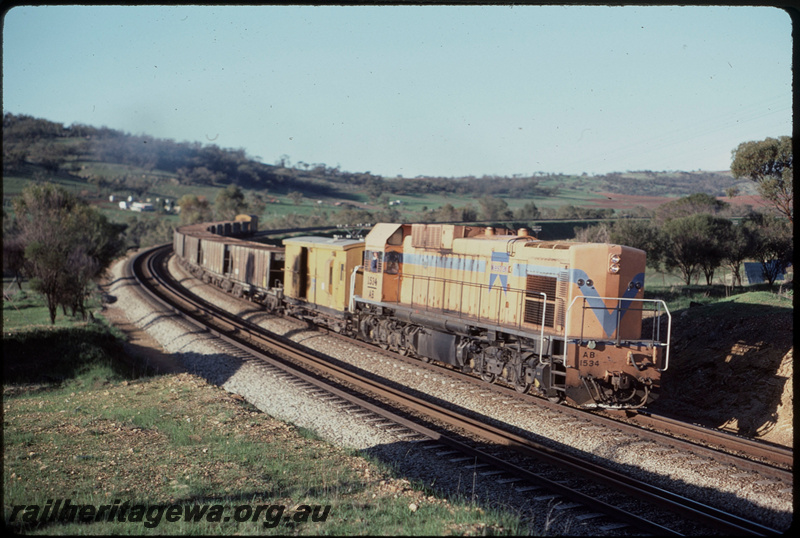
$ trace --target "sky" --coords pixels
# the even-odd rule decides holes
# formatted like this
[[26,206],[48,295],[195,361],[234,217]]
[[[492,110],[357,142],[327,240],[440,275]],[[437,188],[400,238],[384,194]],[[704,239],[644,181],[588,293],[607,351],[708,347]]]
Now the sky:
[[742,142],[792,134],[792,20],[786,11],[773,7],[585,6],[277,6],[16,6],[6,12],[3,21],[3,111],[62,123],[107,127],[128,133],[243,150],[251,157],[271,165],[286,157],[292,165],[321,164],[351,172],[369,172],[386,177],[528,175],[537,173],[596,174],[642,170],[722,171],[730,169],[732,151]]

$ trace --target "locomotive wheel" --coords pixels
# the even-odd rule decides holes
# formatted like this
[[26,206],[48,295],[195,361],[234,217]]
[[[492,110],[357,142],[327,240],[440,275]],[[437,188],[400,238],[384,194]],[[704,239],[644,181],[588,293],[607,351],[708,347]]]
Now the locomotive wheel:
[[484,381],[491,384],[495,382],[497,378],[497,374],[487,373],[480,373],[480,378]]
[[403,356],[408,356],[414,354],[413,343],[413,338],[416,328],[412,325],[407,325],[402,328],[402,345],[397,352]]
[[511,366],[513,379],[511,384],[518,393],[526,393],[531,387],[533,383],[527,383],[524,381],[525,375],[525,365],[533,355],[532,353],[525,353],[527,354],[522,354],[522,356],[515,354],[512,360]]
[[531,387],[531,383],[527,383],[519,381],[520,380],[515,380],[513,384],[514,389],[518,392],[523,394],[527,392]]

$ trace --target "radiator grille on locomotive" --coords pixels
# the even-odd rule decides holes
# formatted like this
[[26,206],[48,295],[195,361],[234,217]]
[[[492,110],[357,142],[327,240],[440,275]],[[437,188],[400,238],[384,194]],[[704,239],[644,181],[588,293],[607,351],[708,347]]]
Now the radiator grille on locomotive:
[[[536,275],[527,275],[526,284],[524,319],[525,323],[532,323],[538,325],[543,325],[542,313],[544,309],[544,325],[548,327],[555,327],[558,282],[558,278]],[[544,307],[544,298],[540,293],[546,293],[546,310]],[[559,320],[564,316],[562,315]]]

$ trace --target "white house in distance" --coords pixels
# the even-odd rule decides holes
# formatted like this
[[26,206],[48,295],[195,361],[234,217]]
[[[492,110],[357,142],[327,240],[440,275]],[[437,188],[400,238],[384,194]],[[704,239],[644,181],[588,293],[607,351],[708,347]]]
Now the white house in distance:
[[138,212],[148,212],[155,211],[155,207],[152,203],[134,202],[130,206],[130,210]]
[[[151,203],[150,199],[146,202],[132,201],[135,199],[131,196],[127,196],[127,201],[124,200],[118,201],[118,207],[122,210],[128,210],[138,212],[155,212],[157,206],[162,208],[167,212],[171,212],[175,210],[174,200],[166,199],[156,198],[156,203]],[[119,198],[113,195],[111,195],[108,200],[112,203]]]

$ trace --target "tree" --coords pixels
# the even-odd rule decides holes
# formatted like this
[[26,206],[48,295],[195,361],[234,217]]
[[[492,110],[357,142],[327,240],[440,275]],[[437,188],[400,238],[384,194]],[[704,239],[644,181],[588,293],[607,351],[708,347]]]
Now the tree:
[[127,225],[122,238],[126,248],[136,248],[152,246],[169,242],[173,239],[174,228],[167,219],[140,218],[136,216],[130,216],[127,221]]
[[215,199],[214,210],[214,215],[217,220],[233,220],[239,214],[247,212],[248,208],[244,193],[238,185],[230,185],[220,192]]
[[759,194],[793,223],[793,162],[792,137],[783,136],[778,138],[767,138],[762,141],[753,141],[741,143],[732,153],[731,172],[735,178],[746,177],[756,182]]
[[528,202],[522,207],[518,209],[514,213],[514,218],[520,220],[524,220],[535,219],[539,218],[541,214],[540,211],[533,201]]
[[739,195],[741,191],[738,187],[733,186],[726,189],[725,188],[725,193],[728,198],[732,199]]
[[507,220],[512,218],[513,216],[512,212],[508,209],[508,205],[505,200],[488,195],[483,195],[478,201],[481,207],[482,216],[484,220]]
[[753,255],[757,248],[757,233],[751,222],[744,221],[739,224],[731,226],[728,236],[724,239],[725,247],[725,261],[730,269],[733,276],[733,280],[732,284],[735,286],[742,286],[742,280],[741,269],[744,261]]
[[583,228],[575,227],[575,236],[576,240],[581,242],[602,243],[610,243],[610,229],[609,225],[605,223],[586,227]]
[[178,200],[177,204],[180,208],[180,224],[183,225],[209,221],[213,219],[213,212],[211,206],[205,197],[199,197],[192,194],[188,194],[183,196]]
[[791,224],[786,220],[769,215],[755,214],[749,217],[745,223],[755,234],[754,245],[755,243],[754,257],[761,263],[764,276],[771,286],[793,261],[793,236]]
[[662,222],[670,219],[683,217],[703,213],[715,215],[728,208],[730,204],[706,193],[696,193],[685,197],[662,204],[656,208],[656,220]]
[[559,206],[556,212],[556,218],[563,219],[575,219],[582,218],[578,208],[570,204],[568,205]]
[[48,140],[30,145],[28,157],[32,162],[39,164],[48,172],[52,174],[57,173],[66,160],[69,154],[69,150],[64,146]]
[[130,190],[140,199],[144,198],[153,187],[155,183],[155,178],[150,178],[143,176],[126,175],[120,178],[124,187]]
[[2,234],[3,254],[3,270],[13,274],[19,290],[22,290],[21,281],[22,273],[24,265],[24,250],[25,246],[22,240],[20,230],[15,219],[4,210],[3,213],[3,230]]
[[726,259],[727,253],[728,239],[731,234],[732,221],[728,219],[706,215],[697,215],[697,221],[705,230],[707,242],[707,246],[699,260],[699,266],[705,277],[707,285],[711,285],[716,269],[721,266]]
[[635,248],[645,251],[647,255],[646,260],[647,265],[655,269],[658,268],[663,257],[664,245],[664,237],[659,228],[649,220],[623,220],[615,222],[611,229],[610,238],[610,242]]
[[[265,194],[259,192],[255,192],[251,194],[251,199],[249,205],[249,211],[253,214],[260,216],[263,214],[267,206],[267,202],[265,198]],[[266,190],[263,192],[266,193]]]
[[369,175],[366,179],[363,184],[363,190],[368,196],[372,201],[379,199],[383,192],[384,188],[384,182],[380,177]]
[[699,214],[669,220],[663,225],[662,229],[665,236],[663,255],[664,263],[668,269],[678,269],[687,286],[701,270],[706,277],[706,281],[709,285],[715,270],[721,264],[725,254],[720,238],[725,227],[731,225],[729,220],[706,214]]
[[58,306],[72,309],[73,314],[79,312],[86,318],[84,302],[90,282],[100,277],[111,262],[122,250],[120,235],[125,226],[110,223],[105,216],[62,188],[49,184],[33,185],[23,190],[21,196],[14,201],[20,240],[24,249],[24,272],[31,277],[31,288],[45,296],[51,320],[54,324]]

